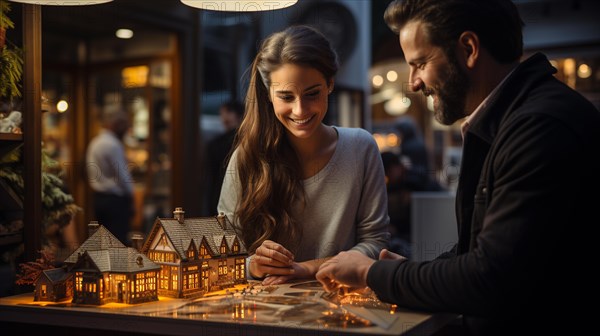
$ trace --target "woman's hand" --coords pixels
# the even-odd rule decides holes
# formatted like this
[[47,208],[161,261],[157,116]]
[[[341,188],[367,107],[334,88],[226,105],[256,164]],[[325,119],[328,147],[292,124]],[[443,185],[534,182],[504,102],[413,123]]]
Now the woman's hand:
[[331,258],[329,257],[325,258],[311,260],[297,263],[298,262],[292,262],[292,267],[294,271],[292,275],[270,275],[263,280],[262,285],[276,285],[288,282],[292,280],[299,279],[315,279],[315,275],[322,264]]
[[252,277],[259,278],[272,275],[283,276],[294,274],[295,270],[293,266],[294,257],[292,253],[280,244],[270,240],[265,240],[257,249],[254,255],[250,256],[249,270]]

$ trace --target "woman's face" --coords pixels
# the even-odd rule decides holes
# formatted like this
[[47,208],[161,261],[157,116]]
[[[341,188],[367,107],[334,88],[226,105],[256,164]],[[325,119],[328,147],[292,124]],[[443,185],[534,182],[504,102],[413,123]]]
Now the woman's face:
[[271,85],[270,88],[270,96],[276,117],[283,125],[286,129],[289,135],[299,138],[307,138],[313,135],[320,125],[327,111],[328,99],[328,95],[333,85],[329,86],[323,75],[316,69],[306,66],[302,66],[294,64],[285,64],[270,74]]

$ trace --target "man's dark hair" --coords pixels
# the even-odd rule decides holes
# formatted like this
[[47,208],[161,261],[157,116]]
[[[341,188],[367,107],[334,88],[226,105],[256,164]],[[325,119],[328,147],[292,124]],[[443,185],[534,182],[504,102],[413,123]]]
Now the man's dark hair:
[[424,23],[431,43],[442,48],[448,54],[453,51],[460,34],[466,31],[472,31],[478,36],[481,44],[492,56],[496,60],[501,63],[509,63],[519,60],[523,53],[523,44],[522,29],[524,24],[514,3],[509,0],[394,0],[385,11],[384,18],[388,26],[397,34],[406,23],[413,21],[420,21]]

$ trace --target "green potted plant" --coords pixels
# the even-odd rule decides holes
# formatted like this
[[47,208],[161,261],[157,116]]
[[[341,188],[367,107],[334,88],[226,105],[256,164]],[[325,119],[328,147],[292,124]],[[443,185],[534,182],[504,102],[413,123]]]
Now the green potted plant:
[[4,1],[0,1],[0,48],[4,47],[6,39],[6,30],[9,28],[14,28],[14,24],[12,21],[5,13],[8,13],[10,10],[10,5],[8,2]]
[[23,55],[22,50],[11,43],[6,37],[6,33],[8,29],[14,28],[14,24],[8,15],[10,11],[10,4],[4,0],[0,0],[0,100],[11,102],[15,99],[21,97],[21,93],[20,89],[23,66]]

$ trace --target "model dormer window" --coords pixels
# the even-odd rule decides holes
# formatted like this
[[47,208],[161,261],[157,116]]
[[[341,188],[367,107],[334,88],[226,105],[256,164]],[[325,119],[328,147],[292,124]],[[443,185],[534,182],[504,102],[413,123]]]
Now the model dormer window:
[[190,246],[190,248],[187,252],[187,258],[190,259],[194,259],[195,255],[194,250],[192,246]]
[[238,254],[240,250],[240,246],[238,241],[236,240],[233,244],[232,249],[233,253]]
[[220,247],[220,254],[226,254],[227,252],[227,246],[225,240],[226,239],[223,239]]
[[203,242],[200,244],[199,251],[199,257],[202,259],[210,258],[210,256],[207,248],[206,247],[205,242]]

